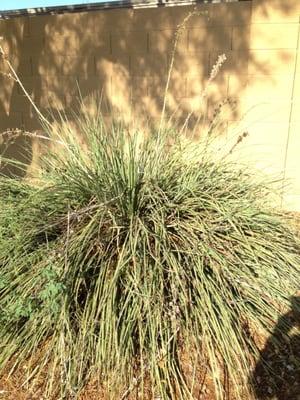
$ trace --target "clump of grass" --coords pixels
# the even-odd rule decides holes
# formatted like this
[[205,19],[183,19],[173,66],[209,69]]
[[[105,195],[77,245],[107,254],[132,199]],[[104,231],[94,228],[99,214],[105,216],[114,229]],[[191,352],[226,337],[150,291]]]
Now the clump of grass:
[[[0,367],[13,369],[25,362],[28,382],[38,375],[47,367],[46,389],[49,396],[64,398],[78,394],[90,378],[97,377],[113,399],[127,397],[135,385],[143,395],[146,382],[151,382],[153,393],[163,399],[192,399],[198,359],[205,358],[213,378],[217,398],[223,398],[223,374],[219,367],[224,363],[226,371],[239,396],[239,389],[247,386],[252,358],[258,353],[252,328],[266,334],[270,332],[282,306],[288,306],[290,296],[300,287],[300,245],[281,214],[273,209],[268,201],[269,188],[246,170],[239,168],[225,159],[215,160],[207,147],[170,131],[159,130],[141,141],[139,132],[129,134],[121,124],[105,127],[100,117],[80,119],[80,132],[84,137],[84,145],[76,139],[74,129],[66,124],[59,133],[60,141],[44,160],[40,177],[32,182],[0,177],[0,218]],[[193,372],[187,377],[182,361],[186,353],[194,362]]]

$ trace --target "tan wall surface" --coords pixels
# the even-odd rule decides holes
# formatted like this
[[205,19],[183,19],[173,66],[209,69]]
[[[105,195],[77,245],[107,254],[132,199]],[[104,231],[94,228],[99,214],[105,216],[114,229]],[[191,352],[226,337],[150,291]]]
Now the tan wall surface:
[[[180,123],[190,111],[194,111],[190,124],[202,115],[199,130],[208,128],[214,115],[218,113],[219,128],[229,148],[243,131],[250,132],[240,145],[237,153],[240,161],[253,163],[263,170],[283,175],[285,179],[282,202],[285,208],[300,210],[300,52],[299,36],[300,28],[300,0],[254,0],[228,3],[199,5],[196,9],[199,13],[188,20],[177,44],[167,101],[167,113],[174,116]],[[24,85],[45,115],[52,109],[65,110],[66,114],[78,105],[79,91],[83,99],[95,92],[101,92],[103,113],[107,115],[119,113],[129,119],[143,120],[147,117],[158,121],[162,105],[176,28],[194,7],[190,6],[179,6],[148,9],[123,9],[70,14],[15,18],[10,20],[0,20],[0,34],[3,38],[2,44]],[[10,128],[21,127],[29,131],[41,128],[32,108],[16,83],[3,74],[0,77],[0,133]],[[20,137],[13,143],[6,143],[3,135],[1,142],[1,153],[21,157],[21,150],[25,143],[28,151],[28,162],[33,161],[36,144],[28,138]],[[210,72],[218,56],[224,52],[228,59],[220,72],[207,89],[207,96],[203,95]],[[0,71],[8,72],[3,59],[0,63]]]

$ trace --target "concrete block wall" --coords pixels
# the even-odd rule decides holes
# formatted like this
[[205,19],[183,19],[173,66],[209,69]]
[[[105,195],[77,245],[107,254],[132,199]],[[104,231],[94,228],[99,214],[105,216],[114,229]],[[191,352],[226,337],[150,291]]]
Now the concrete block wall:
[[[177,43],[167,98],[167,112],[180,124],[192,110],[191,125],[201,117],[198,129],[199,136],[208,129],[214,116],[218,114],[218,126],[224,147],[232,145],[240,133],[247,131],[248,135],[239,146],[236,155],[241,162],[253,163],[258,168],[284,177],[282,204],[287,209],[300,210],[300,174],[298,150],[300,145],[300,55],[299,51],[300,13],[300,0],[251,0],[216,4],[200,4],[195,8],[191,6],[164,7],[145,9],[119,9],[84,13],[15,18],[8,20],[0,20],[0,35],[2,45],[27,90],[45,115],[55,109],[67,113],[78,105],[79,98],[88,99],[92,94],[101,93],[103,114],[107,115],[119,113],[128,119],[146,123],[148,118],[154,121],[159,119],[164,97],[169,65],[173,55],[174,35],[178,26],[190,12],[197,10],[186,22]],[[31,131],[41,128],[32,108],[17,84],[2,74],[0,78],[0,131],[20,127]],[[6,143],[3,135],[1,149],[7,156],[20,157],[22,145],[26,144],[29,154],[27,158],[33,160],[36,143],[18,137],[14,143]],[[227,60],[217,76],[207,88],[209,74],[219,55],[225,53]],[[0,63],[0,72],[8,72],[3,59]]]

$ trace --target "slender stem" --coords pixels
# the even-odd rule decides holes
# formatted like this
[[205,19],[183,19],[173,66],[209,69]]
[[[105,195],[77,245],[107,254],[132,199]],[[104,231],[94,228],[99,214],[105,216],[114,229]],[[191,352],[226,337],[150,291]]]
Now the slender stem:
[[32,132],[24,131],[20,129],[15,129],[13,130],[7,130],[1,133],[1,136],[7,135],[11,135],[12,138],[15,134],[15,136],[24,135],[24,136],[36,138],[45,140],[57,143],[58,144],[65,146],[68,146],[63,141],[57,140],[50,137],[39,134],[35,133],[37,132]]
[[171,59],[168,71],[168,74],[166,83],[164,96],[162,109],[160,122],[159,131],[160,133],[161,131],[165,114],[167,98],[168,91],[171,78],[171,74],[173,70],[174,63],[176,50],[179,38],[187,22],[193,15],[197,14],[198,13],[194,10],[194,11],[190,12],[177,27],[176,31],[175,32],[175,36],[174,43],[171,55]]

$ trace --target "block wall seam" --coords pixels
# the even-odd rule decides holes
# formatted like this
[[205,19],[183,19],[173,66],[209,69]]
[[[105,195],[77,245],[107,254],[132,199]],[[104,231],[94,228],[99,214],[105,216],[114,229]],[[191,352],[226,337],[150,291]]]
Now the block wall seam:
[[111,55],[113,53],[112,44],[112,34],[113,33],[109,32],[109,51]]
[[149,53],[150,51],[150,34],[151,33],[147,32],[146,48],[146,53]]

